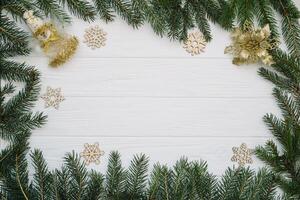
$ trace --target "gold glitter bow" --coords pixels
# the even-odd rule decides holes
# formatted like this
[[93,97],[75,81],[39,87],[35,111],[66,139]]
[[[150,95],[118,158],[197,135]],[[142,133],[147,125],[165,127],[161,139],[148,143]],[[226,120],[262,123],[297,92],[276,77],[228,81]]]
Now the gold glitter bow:
[[237,65],[255,63],[261,61],[267,65],[272,65],[274,62],[272,57],[268,52],[276,47],[277,47],[279,43],[278,40],[274,40],[270,39],[271,33],[269,26],[270,25],[266,25],[262,28],[255,29],[250,23],[246,23],[242,28],[235,28],[231,34],[232,44],[226,47],[224,52],[225,54],[230,53],[234,55],[233,64]]

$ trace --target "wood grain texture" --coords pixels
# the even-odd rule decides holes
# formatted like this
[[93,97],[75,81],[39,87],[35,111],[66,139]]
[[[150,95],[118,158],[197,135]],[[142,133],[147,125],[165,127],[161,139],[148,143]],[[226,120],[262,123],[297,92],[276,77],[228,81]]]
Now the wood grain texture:
[[[48,86],[55,87],[61,87],[66,99],[61,105],[59,110],[51,109],[44,109],[42,99],[38,103],[35,109],[44,111],[49,117],[48,123],[42,128],[34,131],[31,141],[32,147],[42,149],[51,169],[59,167],[65,153],[74,150],[79,153],[83,148],[84,143],[90,143],[99,142],[101,147],[106,153],[100,165],[90,165],[89,167],[105,172],[108,154],[112,150],[117,150],[121,152],[124,165],[128,166],[130,158],[136,153],[144,153],[151,157],[151,165],[159,161],[171,165],[183,155],[187,156],[192,160],[202,159],[208,161],[210,171],[218,175],[222,174],[227,167],[234,165],[230,160],[232,153],[232,146],[238,146],[244,141],[251,149],[269,139],[271,135],[262,121],[263,115],[268,112],[280,114],[278,109],[271,95],[272,85],[257,75],[257,70],[260,66],[254,65],[237,67],[231,64],[231,56],[223,53],[225,46],[230,44],[229,33],[212,24],[213,41],[209,43],[203,54],[193,57],[186,53],[180,43],[170,41],[166,38],[161,38],[155,35],[149,25],[145,25],[139,30],[134,30],[121,20],[108,24],[98,21],[90,25],[75,18],[71,27],[65,27],[66,32],[74,34],[80,38],[80,47],[74,58],[61,68],[54,69],[47,66],[48,61],[35,42],[33,42],[34,52],[28,57],[18,57],[18,61],[25,61],[37,66],[42,73],[42,93]],[[106,46],[97,50],[91,50],[82,43],[83,39],[84,29],[97,23],[109,34]],[[255,158],[254,163],[251,167],[255,169],[263,165]],[[300,6],[300,0],[295,1]]]
[[42,74],[42,81],[44,85],[58,86],[63,86],[63,90],[66,96],[76,96],[85,97],[89,96],[96,97],[202,97],[213,97],[230,98],[234,97],[253,98],[271,98],[272,85],[258,76],[257,72],[258,66],[235,66],[231,64],[231,60],[227,59],[195,58],[187,59],[189,58],[78,58],[76,57],[66,65],[60,68],[48,68],[46,58],[31,58],[29,63],[38,66]]
[[46,126],[38,131],[38,134],[50,136],[118,136],[132,136],[139,137],[152,136],[187,137],[248,136],[255,137],[268,136],[269,134],[262,120],[263,115],[270,111],[274,111],[276,107],[271,99],[247,98],[179,98],[135,97],[66,97],[65,101],[61,103],[61,108],[57,111],[53,109],[49,109],[45,111],[49,116],[49,121]]

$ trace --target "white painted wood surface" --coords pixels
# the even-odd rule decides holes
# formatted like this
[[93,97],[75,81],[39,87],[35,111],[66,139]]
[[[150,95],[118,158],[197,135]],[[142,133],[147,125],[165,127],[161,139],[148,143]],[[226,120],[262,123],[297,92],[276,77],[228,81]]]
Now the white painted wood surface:
[[[42,73],[42,94],[47,86],[56,87],[61,87],[66,99],[60,106],[59,110],[44,108],[42,98],[38,103],[36,110],[43,110],[48,116],[48,123],[42,128],[34,131],[31,141],[32,147],[42,149],[51,169],[60,166],[65,153],[74,150],[79,153],[83,150],[84,143],[100,142],[100,146],[106,153],[101,159],[101,165],[90,164],[90,168],[105,170],[107,162],[108,155],[111,150],[117,150],[121,152],[124,165],[128,165],[129,159],[136,153],[144,153],[151,157],[151,165],[157,161],[171,165],[182,156],[187,156],[192,160],[198,160],[202,159],[208,161],[210,171],[219,175],[228,167],[234,164],[230,160],[233,146],[238,146],[244,141],[251,149],[272,137],[261,119],[266,112],[280,113],[271,95],[272,85],[257,75],[258,66],[242,66],[238,67],[231,64],[231,56],[223,54],[224,49],[230,42],[228,33],[217,26],[212,25],[213,41],[209,43],[204,53],[193,57],[186,53],[179,43],[169,41],[169,39],[156,36],[147,24],[138,30],[134,30],[121,20],[108,24],[99,21],[89,24],[75,19],[71,27],[66,27],[66,31],[80,37],[80,46],[75,58],[60,68],[54,69],[47,66],[48,59],[37,48],[29,57],[17,59],[37,66]],[[91,50],[82,42],[85,28],[96,24],[100,25],[108,34],[107,46],[97,50]],[[262,163],[254,158],[253,168],[261,167]]]

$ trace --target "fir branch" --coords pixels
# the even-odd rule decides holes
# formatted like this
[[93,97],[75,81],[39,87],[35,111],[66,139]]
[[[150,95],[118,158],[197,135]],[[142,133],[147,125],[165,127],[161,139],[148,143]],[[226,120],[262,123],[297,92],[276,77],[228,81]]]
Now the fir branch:
[[256,199],[273,200],[276,195],[275,191],[276,187],[275,181],[275,177],[270,171],[265,168],[261,168],[263,169],[260,169],[254,178],[252,178],[252,183],[245,187],[248,191],[243,194],[245,195],[240,197],[243,199],[243,198],[248,199]]
[[255,16],[254,11],[255,5],[255,1],[251,0],[238,0],[237,2],[236,0],[237,7],[236,14],[236,18],[238,22],[240,27],[242,27],[247,23],[245,22],[249,23],[254,24],[254,18]]
[[237,199],[240,197],[244,196],[246,187],[247,185],[251,184],[251,180],[254,174],[249,168],[243,169],[245,168],[239,168],[237,169],[227,169],[222,177],[221,182],[218,184],[215,196],[216,196],[216,199],[222,199],[226,200]]
[[134,157],[128,170],[127,177],[126,188],[127,192],[132,200],[141,198],[142,194],[145,192],[147,176],[148,167],[148,163],[149,159],[144,155],[143,154],[138,156],[134,156]]
[[193,9],[195,21],[198,28],[202,33],[204,36],[206,41],[210,41],[212,38],[210,27],[207,19],[206,18],[206,13],[204,8],[203,7],[200,3],[197,3],[193,5]]
[[285,42],[292,55],[294,55],[298,57],[300,56],[300,26],[298,20],[300,17],[300,13],[295,4],[290,0],[270,0],[274,8],[275,9],[280,13],[283,19],[282,22],[282,33],[284,37]]
[[5,43],[0,41],[0,54],[3,60],[3,58],[6,58],[16,56],[25,56],[29,54],[30,50],[25,46],[18,43],[14,44],[16,43],[7,42]]
[[[8,83],[7,83],[1,88],[0,86],[0,98],[1,96],[4,100],[4,97],[6,95],[8,95],[14,92],[16,87],[10,82]],[[1,100],[1,104],[3,101],[3,100]]]
[[171,191],[172,193],[172,188],[173,172],[166,166],[162,166],[159,164],[155,164],[153,167],[153,168],[152,172],[150,176],[149,191],[149,199],[160,199],[171,200],[171,195],[172,197]]
[[185,2],[182,9],[182,26],[180,30],[180,41],[185,41],[188,37],[188,30],[193,27],[194,27],[194,21],[192,13],[191,14],[192,7],[189,2]]
[[13,165],[9,167],[9,171],[5,174],[4,173],[5,183],[5,187],[8,189],[9,193],[9,197],[12,199],[24,199],[29,200],[30,198],[29,180],[28,173],[28,165],[26,157],[29,147],[29,145],[26,137],[21,137],[12,147],[11,151],[11,155],[9,156],[13,161]]
[[20,28],[19,28],[15,22],[10,20],[7,16],[5,16],[0,13],[0,39],[1,43],[11,43],[9,44],[15,43],[16,45],[16,43],[25,48],[28,48],[28,44],[27,40],[28,38],[28,34],[25,32]]
[[275,88],[273,92],[273,94],[283,114],[283,117],[287,119],[288,118],[294,121],[296,122],[294,123],[298,123],[300,122],[299,120],[300,116],[299,111],[300,110],[298,106],[295,102],[294,99],[285,92],[280,91],[279,89]]
[[214,189],[216,185],[216,182],[215,177],[207,172],[207,166],[206,162],[192,162],[190,165],[189,173],[190,183],[191,192],[189,193],[193,196],[190,196],[191,199],[211,199],[213,196]]
[[104,182],[105,180],[103,175],[93,170],[89,173],[89,180],[87,188],[87,194],[84,198],[84,199],[89,200],[98,200],[104,198],[105,196]]
[[290,81],[286,78],[282,76],[275,72],[269,70],[265,68],[260,68],[258,74],[259,72],[259,75],[270,81],[278,87],[285,90],[292,90],[293,86]]
[[186,199],[193,198],[190,196],[192,196],[190,191],[192,190],[189,178],[197,178],[195,177],[189,177],[189,172],[190,164],[187,159],[188,158],[182,158],[178,161],[177,161],[174,167],[173,172],[174,170],[173,187],[172,185],[173,191],[173,196],[178,198],[179,199]]
[[126,173],[122,167],[121,161],[120,158],[120,154],[117,152],[111,152],[109,156],[109,161],[106,176],[106,188],[108,197],[114,199],[118,199],[124,194],[126,182]]
[[137,27],[139,23],[139,22],[134,21],[132,18],[132,14],[131,5],[129,1],[125,0],[107,0],[111,8],[113,8],[116,13],[124,20],[129,24],[133,26],[133,27]]
[[290,19],[290,18],[286,16],[283,18],[282,25],[282,32],[286,43],[288,48],[289,49],[291,54],[299,57],[300,55],[300,26],[298,20],[299,19]]
[[0,66],[1,64],[0,73],[0,79],[12,81],[21,82],[26,82],[32,79],[37,80],[39,80],[40,74],[34,67],[26,65],[25,63],[21,63],[21,64],[14,61],[11,61],[0,58],[1,59]]
[[95,15],[96,13],[94,7],[88,2],[84,0],[59,0],[63,5],[67,5],[69,9],[70,12],[77,17],[89,22],[95,20]]
[[220,7],[222,8],[222,11],[219,17],[218,23],[226,30],[230,30],[232,29],[235,18],[235,8],[236,0],[219,0]]
[[132,17],[135,22],[136,26],[136,28],[140,27],[144,22],[146,19],[146,13],[149,6],[147,0],[133,0],[131,1],[132,11]]
[[61,9],[61,7],[57,1],[55,0],[35,0],[35,4],[42,10],[46,17],[50,17],[59,20],[60,23],[69,23],[71,22],[71,18],[70,17],[65,11]]
[[21,164],[20,163],[20,159],[18,155],[16,157],[16,177],[17,183],[22,193],[24,199],[25,198],[27,200],[29,200],[28,196],[27,198],[28,194],[27,193],[23,187],[23,181],[22,179],[21,181],[22,177],[20,170],[21,170],[19,165],[23,165]]
[[284,53],[283,51],[277,50],[272,53],[272,56],[275,62],[272,66],[275,70],[282,74],[286,77],[290,79],[291,82],[295,85],[299,84],[300,80],[299,76],[300,74],[300,60],[295,56]]
[[9,100],[6,104],[4,108],[4,113],[8,114],[11,113],[18,112],[20,113],[28,111],[33,107],[36,100],[37,100],[40,89],[39,80],[39,72],[32,67],[27,67],[24,63],[20,64],[10,61],[2,61],[1,66],[1,73],[0,78],[5,79],[12,81],[23,81],[26,83],[24,88],[15,96]]
[[79,156],[73,151],[72,153],[68,153],[64,158],[67,170],[70,175],[69,183],[70,185],[70,193],[73,199],[83,199],[86,195],[87,190],[88,174],[87,170],[85,166],[80,160]]
[[2,113],[1,118],[2,120],[0,124],[1,132],[0,130],[0,135],[1,139],[9,141],[13,141],[15,138],[23,135],[24,131],[32,130],[36,128],[40,128],[46,121],[46,116],[45,116],[41,113],[28,113],[24,114],[18,113],[17,114],[3,115]]
[[[277,177],[276,182],[285,193],[286,195],[290,196],[294,196],[296,199],[300,197],[299,193],[300,183],[299,173],[300,171],[299,167],[297,165],[297,159],[299,159],[296,152],[300,152],[296,149],[299,144],[299,140],[290,135],[289,136],[285,136],[287,140],[285,142],[284,147],[283,145],[284,150],[281,156],[275,143],[271,141],[267,142],[266,147],[258,146],[256,149],[256,155],[268,165],[275,172]],[[285,133],[286,135],[291,134],[289,133]],[[299,138],[299,132],[297,137]],[[296,143],[292,142],[295,141]]]
[[4,11],[4,10],[10,14],[13,18],[13,19],[17,21],[19,19],[23,19],[23,14],[26,10],[26,6],[25,8],[22,0],[2,0],[0,3],[0,11]]
[[53,196],[55,199],[59,199],[60,198],[59,195],[59,184],[58,186],[59,182],[57,173],[58,174],[59,173],[58,170],[54,170],[53,174],[52,172],[53,176]]
[[147,20],[150,24],[155,33],[161,37],[166,33],[167,29],[167,24],[165,19],[166,19],[168,14],[164,8],[162,6],[158,0],[154,0],[150,2],[150,4],[145,13],[146,13],[145,16]]
[[276,117],[272,114],[268,114],[264,116],[264,121],[269,128],[272,133],[276,138],[279,141],[283,143],[285,142],[283,138],[285,130],[284,129],[284,122],[283,122]]
[[[33,180],[30,184],[30,193],[28,193],[28,199],[48,199],[38,193],[39,192],[51,196],[50,199],[81,199],[85,200],[102,199],[155,199],[208,199],[217,200],[221,199],[228,200],[232,200],[232,197],[241,197],[241,199],[274,199],[274,179],[271,173],[265,170],[260,171],[256,174],[248,169],[240,168],[236,170],[228,169],[219,184],[214,176],[208,173],[206,162],[188,162],[187,159],[180,159],[172,169],[158,164],[154,166],[150,178],[149,185],[146,185],[147,176],[146,175],[147,158],[143,155],[134,157],[128,170],[128,175],[123,178],[130,188],[122,189],[119,188],[120,184],[114,184],[113,188],[109,187],[111,181],[120,182],[115,177],[104,179],[104,176],[94,171],[87,175],[85,166],[81,164],[76,154],[67,154],[65,158],[65,163],[61,170],[57,170],[51,175],[43,159],[40,151],[35,151],[32,155],[33,162],[36,167]],[[110,161],[106,177],[109,177],[116,172],[120,172],[119,155],[117,152],[111,152]],[[13,196],[18,199],[23,199],[22,192],[18,187]],[[24,184],[24,193],[27,194],[26,189],[28,184]],[[6,190],[9,195],[13,190]],[[120,192],[112,194],[111,190]],[[21,144],[21,148],[24,148],[24,144]],[[26,167],[22,170],[26,173]],[[5,189],[2,185],[0,188]],[[140,173],[139,169],[142,169]]]
[[207,14],[208,19],[215,23],[219,21],[219,18],[221,14],[221,10],[219,2],[216,0],[202,0],[204,1],[199,1],[199,2],[203,7],[205,10],[205,11]]
[[71,191],[70,184],[69,184],[71,180],[71,176],[69,171],[66,166],[63,166],[60,171],[56,169],[54,175],[54,182],[56,182],[55,187],[55,195],[56,199],[67,199],[71,196],[70,191]]
[[40,10],[36,4],[36,2],[35,1],[27,0],[1,0],[0,5],[0,9],[1,11],[5,11],[12,16],[12,18],[16,21],[23,21],[23,16],[24,12],[28,10],[32,10],[36,16],[40,17],[44,16],[40,11]]
[[276,64],[272,65],[277,72],[271,72],[265,69],[261,69],[261,74],[274,83],[279,88],[275,88],[273,94],[283,114],[283,119],[280,120],[271,114],[265,116],[264,120],[279,143],[281,151],[278,150],[277,146],[274,142],[270,141],[263,147],[259,145],[256,149],[257,156],[267,164],[275,172],[277,177],[276,182],[285,193],[286,195],[298,199],[300,196],[299,192],[300,186],[300,168],[299,164],[300,140],[299,105],[299,78],[297,77],[299,73],[299,60],[293,56],[289,56],[280,51],[277,51],[272,53]]
[[275,62],[276,63],[271,66],[275,69],[271,71],[271,70],[263,68],[259,69],[259,74],[268,80],[274,83],[277,87],[281,89],[289,92],[294,96],[298,98],[300,97],[300,61],[297,57],[292,55],[288,55],[280,50],[277,50],[272,52],[272,56]]
[[276,145],[273,141],[269,140],[271,141],[265,142],[267,143],[263,146],[257,146],[255,150],[255,152],[256,156],[266,164],[271,167],[273,172],[280,173],[285,170],[284,164],[283,163],[282,158],[279,154],[279,151]]
[[93,0],[94,3],[97,11],[100,16],[100,18],[104,20],[106,22],[112,22],[114,19],[115,15],[113,14],[113,10],[110,5],[109,2],[110,1],[104,0]]
[[[37,100],[40,88],[39,85],[39,75],[37,71],[31,67],[28,67],[24,64],[19,64],[15,62],[10,61],[2,60],[0,66],[0,79],[5,80],[14,81],[25,82],[25,87],[14,96],[8,99],[5,104],[1,103],[0,116],[1,121],[0,126],[1,129],[0,134],[1,138],[7,140],[13,140],[29,130],[39,127],[45,123],[46,117],[41,113],[34,113],[30,112],[36,100]],[[4,99],[2,95],[2,102]]]
[[42,152],[38,150],[34,150],[31,154],[32,159],[35,172],[33,176],[34,180],[34,193],[36,198],[40,200],[44,200],[51,199],[52,197],[53,176],[52,175],[49,171],[46,163],[43,157]]
[[275,13],[270,2],[270,0],[257,0],[257,2],[255,5],[255,10],[257,18],[259,25],[260,26],[262,27],[268,24],[270,28],[271,32],[271,38],[277,40],[279,37],[278,27],[275,16]]
[[180,40],[181,38],[181,33],[180,35],[181,28],[183,25],[182,19],[183,13],[183,11],[181,7],[181,2],[177,0],[171,0],[167,6],[171,8],[167,10],[168,12],[168,16],[166,19],[167,21],[168,33],[167,33],[169,38],[173,40]]
[[10,173],[11,168],[14,168],[15,160],[14,154],[15,156],[17,153],[17,148],[16,144],[12,143],[6,147],[1,150],[0,155],[0,176],[2,180],[8,173]]

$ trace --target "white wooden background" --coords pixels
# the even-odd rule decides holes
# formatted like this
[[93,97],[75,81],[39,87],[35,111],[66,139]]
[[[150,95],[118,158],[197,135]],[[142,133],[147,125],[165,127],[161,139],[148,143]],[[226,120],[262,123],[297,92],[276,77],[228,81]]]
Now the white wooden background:
[[[48,86],[55,87],[61,87],[66,100],[61,103],[59,110],[52,108],[45,109],[41,98],[36,109],[44,111],[48,116],[48,122],[44,127],[34,131],[31,141],[32,147],[42,149],[51,169],[58,167],[62,164],[62,159],[65,153],[74,150],[78,153],[82,151],[85,143],[99,142],[101,149],[107,153],[101,158],[101,165],[90,164],[88,168],[93,168],[103,172],[106,168],[109,151],[116,150],[121,152],[124,165],[128,166],[130,160],[135,153],[144,153],[151,158],[150,166],[158,161],[171,165],[183,155],[192,160],[198,160],[202,159],[208,161],[210,172],[220,175],[228,167],[234,164],[230,161],[232,154],[232,146],[238,146],[244,142],[252,149],[259,144],[263,144],[272,136],[261,119],[267,112],[280,113],[272,96],[272,85],[257,75],[258,66],[252,65],[239,67],[231,64],[232,57],[223,53],[225,46],[230,44],[229,33],[216,26],[212,25],[213,41],[209,43],[203,54],[192,57],[183,49],[180,43],[168,41],[170,39],[157,37],[148,24],[136,31],[119,19],[109,25],[99,21],[90,24],[74,19],[72,26],[66,28],[66,32],[76,35],[80,40],[80,46],[78,52],[72,60],[60,68],[55,69],[47,66],[48,60],[38,48],[28,57],[20,59],[37,66],[42,73],[42,94]],[[93,51],[82,42],[85,28],[96,24],[100,25],[107,33],[107,43],[105,47]],[[262,166],[261,162],[254,158],[253,169]]]

